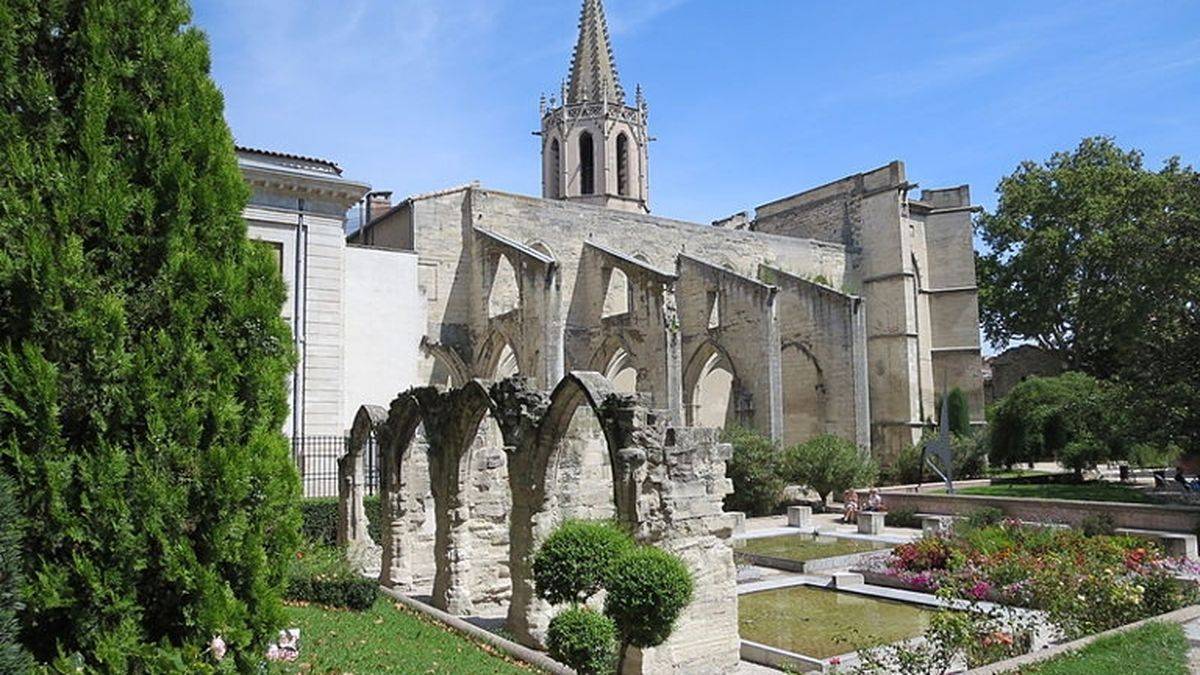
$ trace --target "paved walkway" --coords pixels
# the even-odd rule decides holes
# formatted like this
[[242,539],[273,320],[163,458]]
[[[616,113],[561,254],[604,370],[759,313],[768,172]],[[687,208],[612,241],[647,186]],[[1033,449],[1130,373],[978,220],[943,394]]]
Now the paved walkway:
[[1182,625],[1190,644],[1189,657],[1188,663],[1190,672],[1195,673],[1200,673],[1200,618],[1186,623]]

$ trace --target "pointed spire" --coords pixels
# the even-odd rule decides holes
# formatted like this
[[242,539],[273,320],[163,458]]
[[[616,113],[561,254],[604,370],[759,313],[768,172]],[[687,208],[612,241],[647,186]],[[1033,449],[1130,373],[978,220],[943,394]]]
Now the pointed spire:
[[566,103],[580,103],[584,101],[609,101],[623,106],[625,102],[625,94],[620,84],[613,54],[607,25],[601,0],[584,0],[579,23],[579,35],[573,54]]

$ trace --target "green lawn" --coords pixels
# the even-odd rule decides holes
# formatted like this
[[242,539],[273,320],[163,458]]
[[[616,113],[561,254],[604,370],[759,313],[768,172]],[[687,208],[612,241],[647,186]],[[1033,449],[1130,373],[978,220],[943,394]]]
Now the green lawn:
[[1012,469],[989,469],[985,477],[996,479],[1002,479],[1021,478],[1037,476],[1050,475],[1050,472],[1039,470],[1016,468]]
[[289,626],[300,628],[300,653],[297,661],[271,672],[278,673],[394,673],[417,674],[427,673],[500,674],[528,675],[537,670],[510,660],[403,607],[384,596],[369,610],[362,612],[335,610],[317,606],[288,606]]
[[1156,675],[1185,675],[1189,673],[1187,653],[1189,645],[1181,627],[1177,624],[1151,623],[1130,632],[1097,640],[1080,651],[1057,657],[1038,666],[1020,670],[1022,674],[1035,675]]
[[1041,484],[1025,483],[1000,484],[968,487],[959,489],[958,494],[1006,497],[1014,497],[1115,502],[1145,503],[1150,502],[1143,493],[1131,487],[1115,483],[1093,481],[1078,484],[1068,483],[1045,483]]

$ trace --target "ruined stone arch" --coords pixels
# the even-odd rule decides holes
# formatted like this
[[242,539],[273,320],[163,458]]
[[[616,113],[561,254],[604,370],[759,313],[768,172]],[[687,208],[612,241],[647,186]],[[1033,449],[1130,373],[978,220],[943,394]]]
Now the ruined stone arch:
[[451,614],[470,615],[505,608],[511,593],[511,582],[508,574],[511,500],[505,444],[487,387],[481,380],[473,380],[449,393],[426,388],[413,391],[429,440],[429,472],[435,512],[433,604]]
[[352,423],[347,452],[338,462],[339,499],[337,540],[339,545],[346,547],[351,559],[362,568],[373,562],[379,552],[368,531],[368,522],[364,507],[364,499],[367,486],[364,463],[367,450],[373,440],[381,445],[387,441],[386,426],[388,412],[382,406],[364,405],[359,408]]
[[432,361],[427,379],[427,384],[435,386],[445,386],[449,388],[462,386],[471,379],[470,370],[458,353],[449,347],[430,341],[427,337],[423,337],[420,346],[421,353]]
[[634,352],[623,338],[615,335],[609,335],[595,352],[590,361],[589,370],[601,373],[611,382],[619,393],[632,394],[636,393],[639,380],[641,376],[640,367],[634,356]]
[[[562,519],[571,517],[596,518],[613,518],[634,528],[638,520],[636,475],[625,463],[630,459],[620,451],[629,444],[632,435],[630,417],[623,426],[620,410],[633,408],[636,397],[618,394],[611,383],[599,373],[575,371],[565,376],[546,400],[534,433],[509,469],[513,482],[512,560],[513,594],[508,619],[509,629],[522,640],[536,645],[542,643],[551,612],[550,607],[535,596],[530,565],[531,555]],[[589,457],[575,451],[592,447],[596,440],[603,444],[606,480],[587,475]],[[575,436],[593,420],[598,424],[599,439],[583,439]],[[568,490],[563,490],[564,475],[578,479]]]
[[513,340],[501,330],[493,329],[484,342],[476,358],[476,374],[484,379],[499,380],[525,373],[526,369]]
[[[475,573],[497,567],[480,559],[469,516],[465,483],[480,475],[475,442],[484,419],[494,419],[503,441],[511,506],[507,530],[511,591],[506,627],[518,639],[531,646],[542,646],[552,609],[534,594],[531,565],[535,548],[568,513],[553,502],[555,460],[568,450],[562,444],[577,413],[585,413],[598,422],[604,464],[611,472],[612,515],[640,542],[677,552],[702,583],[680,620],[680,628],[661,649],[630,653],[630,660],[653,672],[701,672],[719,660],[722,672],[737,665],[735,566],[727,540],[732,523],[720,505],[731,486],[723,470],[732,450],[710,429],[669,428],[663,411],[650,411],[639,397],[619,394],[603,376],[594,372],[571,372],[550,392],[534,388],[528,378],[513,378],[489,385],[477,379],[451,391],[422,386],[402,393],[393,402],[381,424],[379,409],[359,420],[359,439],[369,427],[381,436],[385,459],[382,583],[419,595],[426,593],[420,581],[428,576],[434,604],[459,614],[477,610]],[[437,515],[435,531],[421,529],[420,476],[430,483]],[[422,456],[428,461],[423,467],[409,463]],[[489,490],[498,487],[495,477],[487,479]]]
[[[711,426],[722,428],[731,423],[747,423],[749,416],[742,399],[747,395],[741,390],[734,361],[726,350],[709,338],[701,342],[688,361],[683,373],[683,392],[687,424],[693,427]],[[722,406],[725,412],[718,411]]]
[[423,417],[417,397],[410,390],[398,395],[389,408],[387,420],[376,432],[380,434],[381,558],[380,584],[410,589],[424,588],[433,582],[435,564],[432,553],[434,534],[427,524],[433,521],[433,505],[427,454],[422,433]]

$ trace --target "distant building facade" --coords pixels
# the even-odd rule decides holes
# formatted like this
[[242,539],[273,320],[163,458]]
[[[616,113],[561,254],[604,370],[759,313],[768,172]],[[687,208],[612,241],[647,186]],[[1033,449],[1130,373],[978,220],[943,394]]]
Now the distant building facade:
[[[289,382],[290,413],[283,430],[294,441],[297,458],[309,473],[335,475],[334,459],[343,452],[340,442],[362,400],[388,400],[396,391],[416,381],[423,321],[422,304],[417,285],[417,256],[413,252],[347,245],[344,232],[347,209],[361,200],[370,187],[343,177],[341,169],[331,161],[240,147],[236,158],[253,194],[243,212],[249,237],[271,248],[289,292],[281,313],[291,326],[298,362]],[[331,482],[326,491],[337,489]]]

